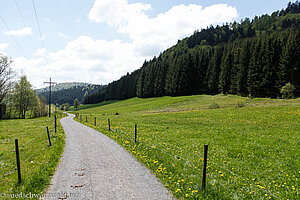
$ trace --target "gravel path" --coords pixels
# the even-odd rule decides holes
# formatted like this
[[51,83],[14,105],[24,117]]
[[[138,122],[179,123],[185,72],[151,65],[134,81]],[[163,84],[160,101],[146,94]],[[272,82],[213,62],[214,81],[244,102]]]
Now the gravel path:
[[64,128],[66,135],[66,144],[61,162],[55,174],[52,179],[50,187],[44,199],[110,199],[114,200],[123,199],[156,199],[161,200],[174,198],[170,194],[150,171],[141,164],[126,151],[115,142],[101,133],[79,123],[73,120],[74,114],[68,117],[61,119],[61,123]]

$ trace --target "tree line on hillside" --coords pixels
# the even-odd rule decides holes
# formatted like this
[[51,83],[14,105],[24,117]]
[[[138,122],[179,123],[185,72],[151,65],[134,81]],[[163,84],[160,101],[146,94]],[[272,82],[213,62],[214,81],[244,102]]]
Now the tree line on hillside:
[[248,18],[239,23],[233,23],[214,27],[212,26],[200,31],[196,31],[192,36],[180,41],[174,46],[165,51],[158,56],[149,61],[145,61],[141,68],[111,83],[97,92],[84,98],[84,103],[97,103],[103,101],[117,99],[124,99],[137,96],[143,98],[163,96],[167,95],[172,96],[200,94],[235,94],[254,97],[269,97],[274,98],[281,97],[283,89],[290,85],[294,88],[294,94],[300,96],[300,4],[297,0],[295,3],[289,3],[285,10],[277,11],[270,15],[264,15],[260,17],[255,17],[251,22]]
[[[52,97],[51,103],[62,105],[68,103],[69,105],[73,105],[74,101],[76,98],[81,102],[83,102],[84,97],[94,93],[100,90],[103,86],[101,85],[95,85],[89,84],[91,85],[78,86],[74,86],[66,89],[62,89],[57,91],[52,91],[51,95]],[[44,97],[48,104],[49,98],[49,91],[38,93],[39,97]]]

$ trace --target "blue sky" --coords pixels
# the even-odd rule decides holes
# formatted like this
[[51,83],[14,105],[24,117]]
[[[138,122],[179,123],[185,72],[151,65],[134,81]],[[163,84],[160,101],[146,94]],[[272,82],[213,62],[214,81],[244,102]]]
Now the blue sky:
[[[134,0],[53,0],[49,1],[37,0],[6,0],[1,2],[0,13],[0,52],[10,57],[13,61],[12,67],[20,75],[24,73],[35,88],[44,87],[43,83],[51,76],[54,81],[59,82],[75,81],[102,84],[106,84],[119,78],[123,75],[136,69],[140,68],[145,59],[147,60],[158,54],[165,49],[175,44],[178,40],[190,35],[197,29],[205,28],[211,24],[215,25],[235,21],[239,21],[248,16],[251,20],[256,15],[268,14],[286,7],[289,1],[285,0],[254,0],[250,1],[234,0]],[[34,1],[42,37],[40,35],[33,6]]]

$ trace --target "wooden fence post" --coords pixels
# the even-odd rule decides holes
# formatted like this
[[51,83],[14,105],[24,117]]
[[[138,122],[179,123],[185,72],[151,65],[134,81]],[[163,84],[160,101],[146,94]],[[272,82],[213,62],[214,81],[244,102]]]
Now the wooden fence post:
[[135,143],[137,143],[137,124],[135,124]]
[[206,174],[207,162],[207,158],[208,146],[206,143],[204,146],[204,155],[203,166],[202,181],[202,188],[203,192],[205,190],[206,180]]
[[49,142],[49,146],[51,146],[51,141],[49,131],[48,125],[46,128],[47,128],[47,133]]
[[87,121],[87,115],[86,117],[86,123]]
[[96,118],[95,116],[94,124],[96,127]]
[[57,133],[57,118],[55,113],[54,118],[55,122],[54,120],[55,133]]
[[18,143],[18,139],[15,139],[15,144],[16,158],[17,164],[18,178],[18,183],[21,183],[21,174],[20,163],[19,150]]
[[110,119],[108,119],[108,124],[109,132],[111,130],[110,125]]

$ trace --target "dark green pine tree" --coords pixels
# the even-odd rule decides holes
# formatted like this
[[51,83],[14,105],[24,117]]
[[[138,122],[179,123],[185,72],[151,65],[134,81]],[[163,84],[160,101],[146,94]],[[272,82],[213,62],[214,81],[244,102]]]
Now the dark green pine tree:
[[166,64],[159,60],[156,64],[157,69],[154,81],[154,96],[158,97],[161,96],[165,95],[165,84],[166,68],[167,68]]
[[196,74],[195,89],[196,87],[195,94],[205,94],[207,91],[207,84],[206,75],[210,59],[212,52],[212,48],[209,46],[204,46],[206,47],[202,47],[197,51],[195,53],[195,58]]
[[245,39],[241,45],[241,50],[239,58],[239,65],[236,79],[237,83],[236,82],[237,88],[237,94],[239,94],[243,96],[247,96],[249,94],[247,81],[248,77],[248,72],[251,55],[251,50],[252,46],[251,44],[253,43],[254,39]]
[[178,83],[179,73],[180,67],[178,61],[178,57],[176,56],[175,55],[170,66],[167,71],[166,78],[166,84],[165,86],[166,94],[172,96],[176,96],[178,89]]
[[281,47],[278,44],[276,37],[275,37],[273,33],[272,35],[268,36],[265,37],[264,44],[265,48],[264,53],[262,59],[262,87],[264,91],[263,92],[264,96],[269,97],[275,98],[279,95],[279,91],[276,86],[276,82],[278,79],[277,74],[279,63],[279,59],[277,58],[281,57],[277,54],[277,50]]
[[252,97],[261,97],[263,96],[262,80],[262,56],[265,50],[265,46],[263,46],[264,42],[262,42],[262,38],[260,37],[258,37],[253,50],[249,67],[248,74],[248,85],[249,95]]
[[153,63],[154,65],[155,61],[152,61],[145,69],[145,74],[144,85],[143,89],[144,95],[146,98],[153,97],[154,91],[153,82],[154,84],[154,79],[155,69]]
[[232,57],[232,65],[230,75],[230,86],[229,93],[232,94],[237,94],[237,84],[238,72],[241,66],[240,63],[240,54],[241,50],[240,43],[234,43],[233,47],[231,51]]
[[283,49],[280,60],[279,73],[280,80],[279,82],[279,86],[281,87],[290,82],[292,84],[296,87],[296,92],[295,90],[296,95],[300,95],[300,42],[300,26],[297,30],[293,29],[290,30],[290,33],[287,41],[286,44]]
[[193,93],[196,89],[196,84],[195,86],[197,72],[196,69],[192,56],[188,53],[188,54],[183,55],[179,61],[179,71],[178,76],[177,91],[176,95],[189,95]]
[[[137,85],[137,97],[142,98],[144,98],[145,97],[144,92],[144,85],[145,75],[145,71],[144,73],[145,68],[141,68],[141,72],[138,78]],[[146,61],[143,66],[147,65],[146,64],[145,65]]]
[[219,83],[220,65],[222,60],[223,50],[223,46],[222,45],[214,47],[210,62],[209,63],[206,77],[207,81],[208,94],[215,94],[219,93]]
[[224,50],[220,67],[219,85],[219,91],[224,94],[227,94],[230,88],[230,84],[231,80],[230,81],[231,75],[231,70],[233,61],[232,59],[232,55],[231,51],[232,47],[231,45],[228,45]]

